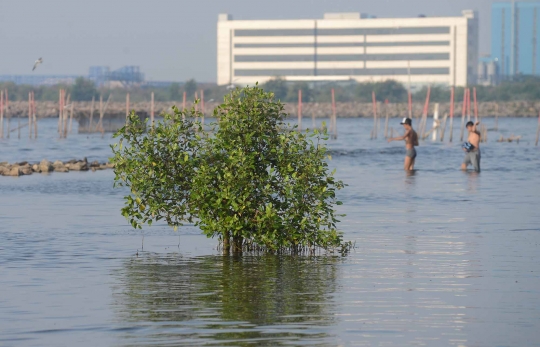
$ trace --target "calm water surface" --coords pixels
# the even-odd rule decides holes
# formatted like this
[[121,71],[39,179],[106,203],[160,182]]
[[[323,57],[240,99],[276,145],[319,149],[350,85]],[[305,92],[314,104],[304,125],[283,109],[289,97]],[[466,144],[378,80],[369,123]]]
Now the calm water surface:
[[[347,215],[340,223],[346,239],[356,242],[356,248],[347,258],[330,254],[311,257],[244,256],[223,258],[215,249],[216,241],[202,237],[194,227],[187,226],[176,232],[164,225],[154,225],[142,232],[131,229],[119,213],[125,191],[112,189],[113,171],[37,174],[17,178],[0,177],[0,346],[192,346],[197,345],[262,346],[540,346],[540,149],[533,146],[536,119],[500,119],[499,130],[490,132],[490,141],[482,146],[482,172],[477,174],[458,171],[463,156],[458,143],[423,142],[419,148],[415,175],[402,173],[403,144],[368,139],[373,122],[368,119],[339,119],[339,140],[329,142],[338,177],[350,185],[340,192],[344,204],[339,210]],[[111,135],[72,135],[65,140],[56,139],[56,120],[41,121],[39,140],[30,140],[24,130],[19,141],[14,131],[9,139],[0,140],[0,161],[65,160],[87,156],[89,160],[106,160],[110,153]],[[523,135],[520,144],[493,142],[501,135]],[[486,119],[489,128],[493,126],[493,119]],[[398,131],[398,119],[391,122]]]

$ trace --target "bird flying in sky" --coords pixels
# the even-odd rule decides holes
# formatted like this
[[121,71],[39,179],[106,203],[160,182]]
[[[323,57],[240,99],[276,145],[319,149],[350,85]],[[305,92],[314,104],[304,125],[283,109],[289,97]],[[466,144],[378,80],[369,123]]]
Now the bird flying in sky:
[[43,59],[40,57],[39,59],[35,61],[32,71],[34,71],[37,67],[39,65],[43,62]]

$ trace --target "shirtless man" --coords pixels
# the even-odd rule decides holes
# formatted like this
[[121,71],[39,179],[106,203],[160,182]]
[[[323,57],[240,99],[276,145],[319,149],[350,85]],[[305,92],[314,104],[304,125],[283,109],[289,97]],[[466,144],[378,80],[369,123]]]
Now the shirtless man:
[[396,141],[405,140],[406,155],[404,162],[404,171],[410,171],[414,170],[416,154],[415,146],[419,145],[418,141],[418,137],[417,132],[413,130],[412,125],[412,120],[409,118],[403,118],[401,123],[405,129],[405,134],[400,137],[392,138],[388,139],[388,142]]
[[461,167],[462,170],[467,170],[467,165],[472,164],[476,172],[480,172],[480,161],[481,157],[480,150],[479,146],[481,138],[480,133],[477,129],[479,122],[474,123],[470,121],[465,125],[469,133],[468,137],[468,141],[464,143],[462,147],[465,153],[465,157]]

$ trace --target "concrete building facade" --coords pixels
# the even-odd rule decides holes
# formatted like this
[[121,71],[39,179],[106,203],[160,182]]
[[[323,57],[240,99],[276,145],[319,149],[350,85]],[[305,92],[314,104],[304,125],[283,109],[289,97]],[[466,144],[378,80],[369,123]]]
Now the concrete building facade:
[[406,84],[439,84],[461,86],[475,82],[478,59],[478,17],[476,12],[467,10],[461,17],[375,18],[356,13],[341,13],[325,14],[324,19],[304,20],[234,20],[227,14],[219,15],[217,30],[217,81],[218,85],[264,83],[270,79],[278,77],[291,81],[334,81],[355,80],[361,82],[393,79]]

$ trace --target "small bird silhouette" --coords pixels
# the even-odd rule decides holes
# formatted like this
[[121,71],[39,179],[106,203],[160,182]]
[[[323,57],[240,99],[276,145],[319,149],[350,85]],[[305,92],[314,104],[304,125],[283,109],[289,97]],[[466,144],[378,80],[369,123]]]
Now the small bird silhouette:
[[34,71],[37,67],[39,65],[43,62],[43,59],[40,57],[39,59],[35,61],[32,71]]

